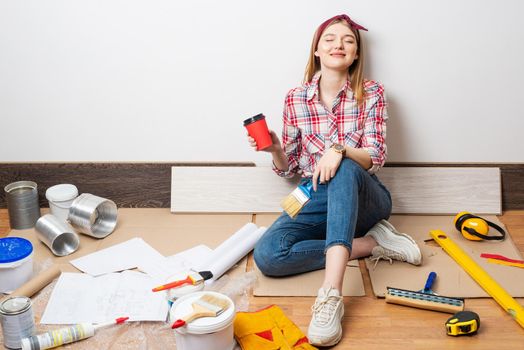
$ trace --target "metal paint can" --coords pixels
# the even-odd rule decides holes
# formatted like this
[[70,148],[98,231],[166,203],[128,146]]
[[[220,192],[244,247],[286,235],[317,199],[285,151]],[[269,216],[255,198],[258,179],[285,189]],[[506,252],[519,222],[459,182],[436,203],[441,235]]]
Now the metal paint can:
[[12,296],[0,303],[0,320],[4,341],[4,347],[11,349],[21,349],[21,339],[24,338],[29,337],[35,334],[35,328],[34,317],[32,309],[31,299],[23,296]]

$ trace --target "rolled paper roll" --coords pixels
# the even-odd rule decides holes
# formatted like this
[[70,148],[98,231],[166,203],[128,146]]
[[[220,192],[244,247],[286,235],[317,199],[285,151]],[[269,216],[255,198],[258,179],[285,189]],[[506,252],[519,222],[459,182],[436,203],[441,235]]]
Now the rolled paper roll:
[[230,237],[215,249],[213,251],[207,260],[203,264],[199,266],[198,270],[202,270],[211,271],[213,275],[211,281],[215,281],[219,278],[252,250],[258,241],[266,230],[265,226],[258,228],[254,223],[248,223]]
[[59,266],[55,264],[49,268],[41,272],[28,281],[10,294],[20,296],[31,297],[41,290],[59,276],[61,272]]

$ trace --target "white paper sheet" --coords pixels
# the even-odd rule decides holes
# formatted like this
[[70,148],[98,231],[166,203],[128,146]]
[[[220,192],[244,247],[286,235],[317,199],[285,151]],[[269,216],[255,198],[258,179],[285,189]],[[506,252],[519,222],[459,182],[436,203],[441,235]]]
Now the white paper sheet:
[[140,270],[146,273],[159,283],[165,283],[169,277],[184,272],[188,272],[201,262],[207,260],[214,250],[205,245],[199,245],[166,258],[163,257],[159,259],[146,261],[141,262],[138,267]]
[[200,270],[208,270],[213,273],[213,277],[210,281],[214,281],[220,277],[236,263],[251,251],[262,235],[266,231],[265,227],[258,228],[254,223],[248,223],[226,240],[214,250],[207,261],[197,267]]
[[97,276],[108,273],[121,271],[138,267],[142,261],[154,261],[165,257],[157,251],[142,239],[137,237],[124,242],[84,256],[69,262],[80,270],[93,276]]
[[119,317],[130,317],[130,321],[165,321],[169,307],[164,292],[154,293],[150,290],[156,285],[150,276],[134,271],[125,271],[121,273],[113,273],[95,277],[81,273],[62,273],[55,286],[41,320],[41,324],[74,324],[83,322],[94,323],[108,322]]

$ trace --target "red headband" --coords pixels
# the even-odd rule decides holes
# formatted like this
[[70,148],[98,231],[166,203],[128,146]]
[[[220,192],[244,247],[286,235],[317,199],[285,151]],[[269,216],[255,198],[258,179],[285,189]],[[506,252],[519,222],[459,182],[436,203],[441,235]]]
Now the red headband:
[[320,35],[333,21],[338,20],[342,20],[347,22],[353,29],[357,30],[361,30],[368,31],[366,28],[351,20],[349,16],[345,14],[341,14],[333,17],[327,20],[321,24],[317,30],[318,35],[320,36]]

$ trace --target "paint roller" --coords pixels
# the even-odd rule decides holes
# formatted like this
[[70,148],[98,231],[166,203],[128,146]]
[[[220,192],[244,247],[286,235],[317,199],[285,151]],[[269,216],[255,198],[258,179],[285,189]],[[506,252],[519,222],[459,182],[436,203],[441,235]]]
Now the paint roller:
[[433,292],[431,288],[437,276],[436,272],[431,272],[428,277],[425,285],[423,289],[419,291],[413,291],[389,287],[387,289],[385,296],[386,302],[389,303],[436,311],[455,314],[456,313],[464,310],[464,299],[455,297],[441,296]]

